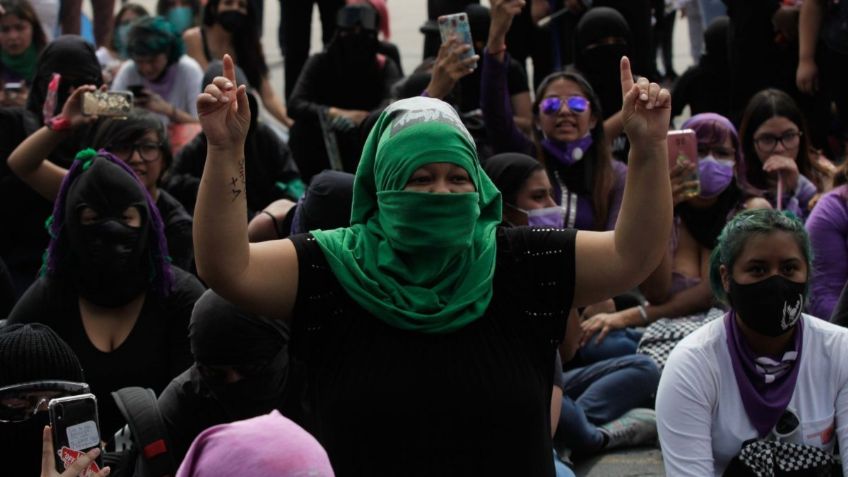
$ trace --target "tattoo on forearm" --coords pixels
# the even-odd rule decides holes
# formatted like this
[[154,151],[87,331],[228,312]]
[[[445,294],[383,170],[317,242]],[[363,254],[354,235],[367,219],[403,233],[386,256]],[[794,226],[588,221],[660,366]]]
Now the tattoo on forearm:
[[243,191],[246,187],[245,160],[241,159],[239,162],[239,177],[231,177],[230,184],[231,191],[232,195],[232,202],[238,199]]

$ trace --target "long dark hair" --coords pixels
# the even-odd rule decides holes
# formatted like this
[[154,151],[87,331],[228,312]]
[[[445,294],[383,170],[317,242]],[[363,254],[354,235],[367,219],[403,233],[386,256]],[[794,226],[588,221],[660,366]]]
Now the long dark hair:
[[578,85],[584,95],[590,102],[590,111],[597,124],[590,131],[593,141],[592,145],[587,151],[583,160],[586,164],[587,170],[585,187],[592,192],[592,200],[595,223],[596,228],[603,229],[608,221],[610,202],[610,194],[614,185],[614,176],[612,166],[612,155],[604,132],[603,113],[600,100],[587,80],[581,75],[572,71],[553,72],[544,78],[537,89],[532,108],[534,123],[534,141],[539,161],[548,166],[541,142],[543,138],[542,133],[538,126],[540,110],[540,104],[551,84],[559,80],[568,80]]
[[[246,27],[237,35],[232,35],[232,40],[238,66],[242,68],[246,75],[251,86],[259,91],[263,79],[268,73],[268,68],[266,63],[257,28],[253,28],[259,20],[253,2],[247,1],[247,18]],[[212,26],[218,22],[218,6],[221,0],[209,0],[203,10],[203,25]]]
[[36,46],[36,50],[40,53],[48,43],[47,38],[36,12],[31,4],[28,0],[0,0],[0,4],[5,12],[1,17],[7,15],[12,15],[16,16],[22,20],[30,23],[32,30],[32,43]]
[[811,167],[809,156],[809,136],[806,119],[793,99],[783,91],[776,89],[766,89],[755,94],[748,103],[743,115],[740,130],[740,136],[745,168],[744,177],[739,178],[745,186],[760,189],[766,189],[766,174],[763,170],[756,151],[753,137],[757,129],[765,122],[774,117],[785,117],[796,125],[801,133],[798,153],[795,159],[799,172],[806,177],[810,177]]

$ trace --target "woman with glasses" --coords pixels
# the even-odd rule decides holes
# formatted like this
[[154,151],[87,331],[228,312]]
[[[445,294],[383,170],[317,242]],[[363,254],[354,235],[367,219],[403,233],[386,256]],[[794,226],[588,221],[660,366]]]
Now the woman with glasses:
[[86,372],[87,381],[98,401],[102,437],[107,439],[123,425],[123,419],[109,393],[128,386],[143,386],[160,393],[171,380],[191,364],[187,328],[194,303],[203,291],[203,287],[194,276],[169,263],[162,218],[149,193],[128,164],[107,152],[88,149],[79,153],[62,180],[48,224],[51,237],[40,276],[24,294],[10,313],[9,323],[44,323],[56,331],[73,349]]
[[490,140],[495,152],[518,152],[536,157],[544,165],[554,189],[554,200],[562,210],[560,226],[594,231],[613,230],[618,216],[626,175],[626,165],[613,160],[604,131],[603,116],[600,102],[589,83],[579,74],[567,72],[553,73],[544,79],[537,90],[533,107],[533,138],[527,138],[515,124],[507,90],[507,58],[505,38],[513,19],[522,9],[516,1],[504,1],[492,6],[488,43],[483,55],[482,69],[481,105]]
[[741,145],[744,161],[740,166],[740,185],[753,194],[762,194],[774,208],[791,211],[804,221],[811,209],[810,201],[815,197],[817,190],[810,178],[812,171],[809,155],[809,142],[806,121],[794,100],[788,94],[776,89],[767,89],[756,94],[749,101],[742,118],[740,130]]
[[24,182],[45,198],[52,201],[57,197],[62,181],[69,170],[45,159],[66,136],[86,125],[93,125],[93,137],[89,144],[99,149],[105,149],[129,165],[154,200],[165,223],[165,232],[173,264],[185,270],[191,270],[193,257],[191,232],[192,226],[191,217],[180,203],[160,186],[163,177],[172,163],[172,157],[166,130],[157,117],[142,110],[137,110],[124,119],[104,119],[98,122],[96,117],[82,115],[81,110],[81,97],[87,91],[94,91],[96,87],[89,85],[76,89],[64,106],[60,117],[67,119],[68,129],[58,131],[48,126],[42,127],[26,139],[12,152],[7,162],[10,169]]
[[[800,220],[771,208],[743,211],[725,226],[711,255],[709,281],[715,296],[730,307],[730,312],[695,331],[673,349],[661,378],[656,403],[658,428],[666,474],[675,476],[766,475],[791,469],[791,475],[837,475],[833,455],[836,448],[846,448],[848,436],[848,330],[801,313],[809,293],[811,258],[809,239]],[[848,472],[848,459],[842,459],[842,472]]]

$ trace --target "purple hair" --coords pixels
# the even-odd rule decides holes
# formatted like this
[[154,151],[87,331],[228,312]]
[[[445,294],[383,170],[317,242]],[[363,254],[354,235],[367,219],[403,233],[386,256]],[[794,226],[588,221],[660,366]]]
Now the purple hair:
[[105,159],[115,164],[132,177],[144,194],[151,221],[153,238],[150,250],[150,258],[152,271],[151,282],[153,290],[162,296],[167,296],[171,292],[174,281],[164,230],[164,225],[158,208],[147,190],[139,181],[133,170],[125,163],[104,149],[96,152],[92,149],[86,149],[78,153],[63,181],[54,203],[53,213],[46,223],[50,239],[41,273],[50,276],[55,275],[60,268],[59,263],[64,257],[64,253],[60,238],[66,221],[65,212],[65,205],[67,194],[71,184],[88,168],[88,163],[98,157]]
[[694,130],[699,144],[711,144],[722,143],[726,141],[729,136],[735,151],[735,173],[737,182],[746,190],[750,187],[747,183],[746,176],[746,166],[743,158],[741,145],[737,130],[730,120],[720,114],[712,113],[703,113],[692,116],[684,122],[681,128]]

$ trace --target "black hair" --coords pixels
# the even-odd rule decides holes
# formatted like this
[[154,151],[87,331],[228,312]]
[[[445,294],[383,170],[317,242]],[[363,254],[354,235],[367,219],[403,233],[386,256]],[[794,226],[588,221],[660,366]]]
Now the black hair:
[[[246,28],[237,34],[232,35],[233,46],[235,51],[235,58],[238,64],[244,71],[252,88],[259,90],[264,77],[268,75],[268,70],[259,36],[259,30],[253,26],[258,23],[258,15],[253,2],[247,0],[247,15]],[[209,0],[204,8],[202,21],[203,25],[211,27],[218,22],[218,7],[221,0]]]
[[163,162],[162,172],[157,180],[160,185],[173,162],[168,133],[162,122],[154,115],[144,110],[136,109],[125,119],[105,118],[100,120],[95,131],[92,146],[96,149],[109,149],[112,145],[133,143],[151,131],[156,133],[159,141]]

